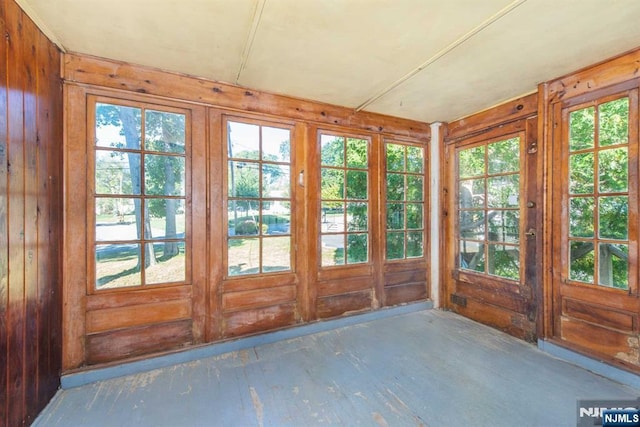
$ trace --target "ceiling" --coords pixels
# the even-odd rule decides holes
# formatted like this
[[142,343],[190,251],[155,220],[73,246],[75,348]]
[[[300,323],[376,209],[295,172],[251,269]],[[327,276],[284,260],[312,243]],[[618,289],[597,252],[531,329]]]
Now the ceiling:
[[255,89],[427,122],[452,121],[536,90],[538,84],[640,46],[640,0],[222,0],[16,0],[48,36],[65,51],[87,54],[199,76]]

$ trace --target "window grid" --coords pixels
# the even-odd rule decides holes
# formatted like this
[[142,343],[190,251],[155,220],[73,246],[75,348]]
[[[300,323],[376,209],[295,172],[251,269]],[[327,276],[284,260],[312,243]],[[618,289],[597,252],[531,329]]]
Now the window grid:
[[458,209],[459,265],[461,269],[517,281],[520,277],[520,178],[520,138],[516,137],[485,143],[458,151],[458,177],[459,199]]
[[388,142],[385,146],[386,172],[385,180],[386,210],[386,245],[385,256],[386,260],[398,260],[423,257],[424,253],[424,187],[424,148],[407,144]]

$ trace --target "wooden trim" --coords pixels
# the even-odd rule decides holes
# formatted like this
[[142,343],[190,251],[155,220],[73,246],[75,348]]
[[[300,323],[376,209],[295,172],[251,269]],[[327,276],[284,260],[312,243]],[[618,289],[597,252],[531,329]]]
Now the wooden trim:
[[553,103],[585,94],[589,93],[596,89],[614,85],[637,77],[640,60],[640,49],[634,49],[634,50],[589,66],[565,76],[560,77],[547,83],[547,92],[546,96],[549,103]]
[[510,101],[496,107],[450,123],[447,126],[447,135],[445,139],[447,143],[460,139],[465,139],[478,132],[498,126],[501,127],[510,122],[526,118],[537,114],[538,104],[538,94],[534,93],[529,95]]
[[81,366],[86,359],[84,342],[86,301],[87,250],[85,233],[75,233],[69,231],[76,227],[86,227],[87,221],[86,215],[87,197],[85,188],[70,187],[69,183],[86,182],[86,161],[87,157],[86,136],[86,121],[77,119],[86,117],[86,91],[82,88],[71,86],[64,86],[66,112],[64,126],[64,162],[65,166],[64,205],[64,227],[65,231],[63,239],[63,350],[63,371]]
[[222,262],[214,262],[223,259],[223,249],[220,243],[224,241],[226,230],[223,226],[222,218],[225,210],[220,201],[223,200],[225,190],[223,186],[225,166],[225,161],[223,157],[222,112],[216,109],[208,109],[208,140],[207,147],[209,158],[207,178],[208,192],[207,197],[208,231],[208,255],[207,260],[209,274],[207,292],[209,300],[208,305],[207,330],[205,338],[207,342],[214,341],[222,337],[222,282],[224,274]]
[[133,92],[172,98],[178,94],[186,101],[204,104],[212,106],[279,116],[310,122],[343,126],[370,132],[396,134],[419,139],[428,139],[430,135],[429,125],[425,123],[367,112],[357,112],[353,109],[277,95],[248,89],[223,83],[126,63],[77,54],[65,54],[63,78],[68,83],[86,84]]

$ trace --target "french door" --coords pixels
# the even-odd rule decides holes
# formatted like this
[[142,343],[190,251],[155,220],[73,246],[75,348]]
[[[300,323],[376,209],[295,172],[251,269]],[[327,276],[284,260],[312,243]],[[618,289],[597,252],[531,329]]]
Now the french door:
[[552,268],[551,323],[553,339],[582,352],[624,365],[639,363],[638,340],[638,312],[640,307],[638,294],[638,89],[622,90],[595,93],[588,99],[582,98],[555,104],[552,112],[554,124],[552,170]]
[[448,190],[451,194],[447,208],[445,237],[447,241],[446,260],[448,266],[445,280],[447,285],[446,306],[463,315],[531,341],[537,337],[537,325],[540,266],[540,217],[538,213],[540,204],[540,180],[537,144],[537,121],[534,117],[501,126],[478,135],[461,139],[447,145]]

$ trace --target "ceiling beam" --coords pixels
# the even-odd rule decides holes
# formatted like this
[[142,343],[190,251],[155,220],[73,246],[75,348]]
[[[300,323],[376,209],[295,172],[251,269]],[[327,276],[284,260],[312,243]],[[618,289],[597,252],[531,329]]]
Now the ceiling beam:
[[264,8],[266,4],[267,0],[256,0],[254,12],[250,29],[247,35],[247,38],[245,42],[241,59],[241,63],[238,70],[235,81],[235,85],[239,85],[239,80],[249,58],[258,28],[260,24]]
[[456,40],[438,52],[423,63],[400,78],[384,89],[368,99],[356,108],[356,111],[360,111],[387,94],[392,91],[403,83],[411,78],[452,51],[477,34],[527,1],[528,0],[516,0],[511,3]]

